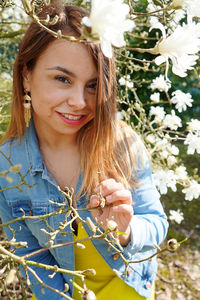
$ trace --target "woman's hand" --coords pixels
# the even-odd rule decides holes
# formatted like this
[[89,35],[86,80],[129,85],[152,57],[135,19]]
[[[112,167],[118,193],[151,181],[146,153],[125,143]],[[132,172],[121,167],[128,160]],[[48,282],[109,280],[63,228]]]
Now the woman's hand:
[[100,206],[102,202],[101,195],[105,199],[105,203],[103,203],[102,208],[96,209],[91,210],[93,218],[96,218],[98,224],[99,224],[105,229],[107,228],[107,224],[108,220],[113,220],[117,223],[117,227],[120,232],[126,233],[126,235],[120,235],[119,237],[121,245],[127,245],[130,240],[130,224],[133,214],[132,199],[131,192],[123,187],[121,183],[115,181],[115,180],[111,178],[101,182],[94,190],[96,194],[90,197],[90,202],[89,207],[94,208]]

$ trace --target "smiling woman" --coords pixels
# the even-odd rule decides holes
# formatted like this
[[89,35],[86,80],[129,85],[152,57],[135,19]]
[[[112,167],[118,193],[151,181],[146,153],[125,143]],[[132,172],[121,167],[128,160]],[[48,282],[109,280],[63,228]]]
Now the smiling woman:
[[53,144],[59,144],[64,140],[65,144],[75,143],[77,132],[85,125],[94,118],[96,102],[96,85],[98,74],[92,55],[88,51],[86,45],[78,43],[73,43],[63,39],[53,41],[38,59],[33,70],[29,70],[24,65],[23,76],[23,82],[25,90],[31,94],[31,101],[33,113],[33,118],[35,126],[39,139],[45,147],[45,142],[52,141]]
[[[0,215],[4,223],[24,215],[39,216],[54,212],[57,208],[56,204],[68,206],[62,192],[67,187],[75,189],[72,206],[78,209],[81,220],[91,220],[105,231],[111,220],[123,235],[119,235],[120,248],[129,260],[142,260],[137,264],[130,264],[127,275],[124,276],[124,263],[120,256],[102,239],[95,239],[85,245],[85,251],[78,251],[73,243],[92,234],[91,228],[77,218],[73,221],[73,233],[69,223],[64,230],[55,236],[54,244],[67,243],[69,245],[43,251],[49,242],[45,229],[55,232],[70,216],[55,214],[47,219],[46,224],[41,220],[34,220],[17,221],[10,226],[16,231],[15,236],[16,241],[27,241],[27,248],[17,248],[15,254],[21,256],[29,255],[36,250],[38,254],[31,258],[37,262],[69,270],[93,268],[97,271],[94,277],[87,275],[86,280],[87,286],[96,294],[98,300],[136,299],[154,299],[153,289],[156,270],[156,259],[141,261],[155,253],[154,245],[162,243],[167,231],[167,220],[159,199],[159,195],[152,181],[152,172],[146,151],[140,139],[134,131],[122,121],[116,119],[116,79],[114,58],[105,58],[99,44],[70,42],[64,39],[56,39],[32,21],[20,45],[14,68],[12,110],[10,125],[0,147],[0,171],[9,169],[10,165],[21,164],[21,177],[17,174],[11,174],[12,184],[0,176],[0,186],[4,188],[0,195]],[[38,300],[55,299],[65,299],[61,294],[56,294],[51,290],[63,292],[67,284],[69,288],[65,293],[68,299],[80,297],[72,282],[80,284],[71,272],[67,274],[56,273],[52,280],[50,271],[42,268],[32,267],[34,273],[28,273],[32,291]],[[82,29],[82,18],[89,15],[83,8],[56,2],[43,8],[38,17],[43,20],[49,15],[51,21],[57,14],[58,18],[57,24],[47,26],[54,31],[60,30],[65,34],[80,38]],[[35,278],[40,278],[46,286],[42,289]],[[12,233],[7,227],[5,231],[10,240]],[[21,180],[26,177],[26,184],[21,184]],[[27,275],[22,268],[23,276]]]

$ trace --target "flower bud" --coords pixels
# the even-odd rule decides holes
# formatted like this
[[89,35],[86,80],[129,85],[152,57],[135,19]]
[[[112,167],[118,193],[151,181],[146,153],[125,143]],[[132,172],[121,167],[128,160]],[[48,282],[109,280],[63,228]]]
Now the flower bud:
[[115,231],[117,228],[117,223],[113,220],[109,220],[107,223],[107,229],[109,229],[111,231]]
[[185,1],[179,0],[174,0],[171,4],[170,8],[171,7],[173,9],[182,9],[184,2]]
[[69,286],[66,282],[64,285],[64,287],[65,287],[63,291],[63,293],[70,291],[69,290]]
[[85,245],[84,245],[80,243],[76,243],[76,246],[81,249],[85,249]]
[[167,247],[169,251],[173,252],[177,250],[180,245],[178,244],[177,240],[173,238],[174,239],[170,239],[168,242],[168,243]]
[[12,166],[9,171],[10,171],[13,172],[11,171],[15,172],[19,172],[19,169],[22,167],[21,164],[15,164],[17,165]]
[[93,291],[89,290],[85,290],[87,291],[84,291],[84,293],[82,297],[83,300],[96,300],[96,297]]
[[87,217],[86,220],[86,222],[90,229],[95,235],[96,232],[96,227],[94,223],[93,222],[90,217]]
[[6,280],[5,284],[8,285],[14,282],[15,280],[16,282],[16,270],[15,269],[11,269],[6,279]]

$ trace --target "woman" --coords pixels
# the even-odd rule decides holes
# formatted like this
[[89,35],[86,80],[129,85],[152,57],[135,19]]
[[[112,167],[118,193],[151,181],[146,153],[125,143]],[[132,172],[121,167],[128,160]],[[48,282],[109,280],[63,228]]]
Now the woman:
[[[12,165],[21,164],[20,172],[11,173],[12,183],[1,177],[0,212],[3,223],[23,215],[38,216],[54,212],[58,205],[67,202],[62,192],[67,187],[74,189],[73,206],[80,210],[80,218],[84,220],[88,217],[106,230],[109,221],[114,219],[118,230],[126,234],[119,235],[119,241],[123,249],[123,255],[130,260],[140,260],[148,257],[155,252],[154,244],[160,244],[166,236],[167,228],[166,218],[159,200],[159,195],[153,184],[151,170],[144,147],[138,136],[126,125],[116,119],[116,84],[114,59],[105,58],[98,44],[71,42],[65,39],[56,39],[45,30],[32,22],[21,43],[14,67],[12,112],[10,124],[0,149],[0,162],[1,170],[8,170]],[[119,255],[102,240],[93,240],[86,243],[86,249],[81,251],[72,244],[40,252],[30,258],[34,261],[71,270],[96,269],[96,275],[86,277],[86,286],[95,292],[97,299],[154,299],[152,289],[156,271],[156,259],[129,265],[127,276],[122,275],[125,266]],[[27,247],[18,248],[15,254],[23,256],[35,251],[47,247],[49,238],[45,231],[55,231],[64,220],[65,214],[51,216],[46,223],[41,220],[26,220],[15,222],[11,226],[16,231],[15,236],[16,241],[27,241]],[[44,8],[39,15],[40,19],[46,19],[47,13],[52,21],[56,14],[58,18],[57,24],[47,26],[54,31],[61,30],[63,34],[79,38],[81,34],[81,20],[88,13],[76,6],[54,3]],[[51,279],[52,272],[44,269],[32,267],[42,281],[57,290],[63,291],[67,282],[69,288],[65,295],[79,299],[78,290],[73,288],[72,275],[58,273]],[[69,226],[63,230],[68,234],[56,234],[54,244],[70,242],[92,234],[91,228],[77,218],[73,224],[73,233]],[[65,299],[45,287],[43,291],[33,275],[28,272],[32,290],[37,299]],[[12,239],[12,232],[5,226],[8,239]],[[75,276],[74,282],[80,284]],[[116,269],[118,276],[112,271]],[[105,205],[101,203],[103,197]]]

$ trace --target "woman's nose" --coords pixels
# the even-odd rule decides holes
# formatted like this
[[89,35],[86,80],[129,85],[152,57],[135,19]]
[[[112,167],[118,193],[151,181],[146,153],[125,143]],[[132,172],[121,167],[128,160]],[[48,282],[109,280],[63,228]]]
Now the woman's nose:
[[84,88],[80,87],[75,87],[77,88],[72,89],[70,95],[68,95],[67,102],[67,104],[71,107],[73,107],[73,109],[80,110],[84,108],[85,108],[86,104],[84,92]]

